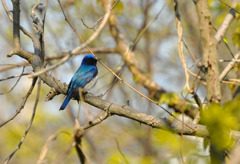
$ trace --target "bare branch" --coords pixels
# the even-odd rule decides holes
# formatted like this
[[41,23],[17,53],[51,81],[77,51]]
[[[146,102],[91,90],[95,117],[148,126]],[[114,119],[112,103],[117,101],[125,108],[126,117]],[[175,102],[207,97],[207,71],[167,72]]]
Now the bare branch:
[[[78,54],[80,51],[81,50],[89,45],[99,34],[102,30],[103,28],[106,24],[109,18],[110,14],[110,10],[107,10],[102,21],[101,20],[101,24],[99,26],[89,39],[85,42],[79,46],[69,52],[69,54],[73,55],[74,54]],[[82,38],[81,37],[77,32],[76,30],[71,24],[67,18],[60,2],[60,0],[58,0],[58,2],[61,8],[64,15],[65,19],[71,27],[75,33],[78,37],[78,38]]]
[[[110,10],[107,11],[104,17],[104,18],[98,28],[88,40],[79,46],[74,49],[70,51],[68,51],[68,54],[59,62],[46,69],[42,70],[39,71],[41,72],[35,72],[31,77],[39,76],[39,75],[44,73],[48,71],[56,68],[60,65],[64,63],[73,55],[79,54],[83,48],[84,48],[92,42],[99,34],[107,22],[108,19],[110,14]],[[59,0],[58,1],[64,15],[65,19],[69,24],[78,37],[80,37],[80,36],[76,31],[76,30],[70,23],[67,18],[63,9]]]
[[222,39],[225,34],[231,23],[235,17],[236,11],[233,9],[236,7],[236,3],[235,1],[232,7],[229,12],[224,19],[216,34],[215,33],[215,37],[217,41],[218,44]]
[[[0,93],[0,95],[6,94],[12,91],[18,83],[23,75],[24,73],[25,66],[24,66],[21,74],[14,85],[13,86],[9,91],[2,93]],[[10,79],[14,77],[9,77],[6,79]],[[1,82],[3,80],[1,79],[0,79]],[[15,75],[15,77],[16,77],[16,76]]]
[[110,105],[106,111],[105,111],[103,115],[100,116],[96,119],[92,121],[89,121],[88,125],[83,126],[82,129],[85,130],[86,130],[100,123],[106,119],[110,116],[109,109],[111,107],[111,103]]
[[142,36],[149,28],[158,18],[164,9],[167,4],[167,1],[166,1],[162,8],[160,10],[156,15],[145,27],[143,26],[140,31],[138,35],[133,43],[130,48],[131,52],[132,50],[133,52],[138,42]]
[[25,132],[21,139],[21,140],[17,147],[9,156],[5,161],[4,164],[7,164],[9,161],[13,156],[21,147],[21,146],[23,143],[30,129],[34,119],[36,110],[38,104],[40,93],[41,86],[41,82],[39,79],[38,85],[37,94],[35,102],[33,109],[33,111],[31,119]]
[[29,73],[23,73],[19,75],[15,75],[11,76],[1,79],[0,78],[0,83],[2,81],[9,80],[10,79],[19,77],[29,75]]
[[35,36],[33,41],[34,49],[34,54],[38,56],[39,56],[43,63],[44,59],[44,55],[45,57],[44,51],[45,53],[44,48],[44,35],[43,31],[44,33],[44,28],[43,23],[40,18],[39,18],[35,12],[36,8],[40,5],[42,5],[39,0],[39,2],[35,5],[33,6],[31,15],[33,22],[34,29],[35,33]]
[[66,62],[71,56],[69,53],[68,55],[64,56],[60,61],[53,65],[47,68],[41,69],[41,70],[34,73],[28,76],[30,78],[36,77],[40,75],[56,68]]
[[[0,67],[0,72],[5,71],[9,69],[18,68],[18,67],[27,66],[32,66],[28,63],[30,62],[20,62],[22,63],[10,64],[0,64],[0,66],[3,65],[4,65],[1,69]],[[65,50],[62,50],[63,54],[63,55],[58,54],[54,54],[49,56],[46,56],[44,60],[48,62],[49,61],[59,59],[61,59],[69,54],[66,53],[69,51]],[[95,54],[100,53],[106,54],[109,53],[117,53],[119,52],[115,49],[103,48],[93,48],[92,50]],[[82,49],[84,50],[81,50],[79,54],[74,54],[77,55],[86,54],[90,52],[86,49]],[[32,54],[29,56],[33,55],[35,54]]]
[[[101,17],[97,20],[96,20],[95,24],[91,27],[87,26],[83,20],[81,17],[81,20],[82,22],[85,27],[94,31],[96,30],[94,29],[98,23],[98,22],[104,18],[104,16]],[[110,10],[111,10],[116,6],[119,1],[120,0],[117,0]]]
[[[10,12],[7,7],[5,0],[2,0],[2,3],[4,7],[5,11],[7,14],[10,21],[13,22],[13,18],[11,14],[10,13]],[[31,39],[33,40],[33,35],[28,32],[25,28],[20,25],[20,28],[23,33]]]
[[17,55],[29,61],[30,64],[31,62],[32,64],[33,60],[32,58],[34,54],[30,52],[24,51],[24,50],[20,48],[21,49],[15,49],[12,51],[8,53],[10,54],[7,54],[7,57],[12,57],[13,55]]
[[[159,118],[152,116],[154,115],[149,115],[142,112],[138,112],[141,110],[137,110],[128,106],[122,106],[115,104],[109,102],[101,99],[88,93],[85,97],[85,102],[86,102],[100,109],[105,111],[108,109],[109,113],[112,115],[117,115],[123,117],[128,118],[152,127],[155,128],[166,130],[171,130],[175,133],[181,134],[182,131],[184,135],[189,135],[201,137],[206,137],[209,135],[208,131],[206,127],[202,125],[195,125],[190,123],[186,123],[191,127],[194,127],[195,131],[189,128],[184,127],[184,129],[182,129],[182,124],[177,121],[174,122],[169,120],[166,118]],[[238,131],[231,131],[232,137],[237,140],[240,140],[240,132]]]
[[4,65],[1,69],[0,67],[0,72],[1,72],[11,69],[20,67],[25,66],[30,66],[29,62],[20,62],[22,63],[10,64],[2,64]]
[[22,103],[21,104],[16,111],[16,113],[10,118],[6,121],[0,124],[0,128],[15,118],[21,111],[24,107],[27,100],[30,95],[31,94],[36,82],[37,78],[35,78],[32,80],[32,84],[29,90],[23,99]]
[[240,52],[238,52],[238,53],[234,55],[234,59],[232,59],[232,60],[225,68],[222,72],[219,77],[219,80],[222,81],[226,75],[227,75],[230,71],[234,66],[236,62],[237,64],[237,60],[238,60],[240,56]]

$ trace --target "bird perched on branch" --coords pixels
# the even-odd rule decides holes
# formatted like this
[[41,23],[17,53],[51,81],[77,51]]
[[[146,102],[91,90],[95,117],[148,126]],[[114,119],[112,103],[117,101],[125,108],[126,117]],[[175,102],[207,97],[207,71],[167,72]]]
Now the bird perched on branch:
[[97,64],[97,59],[91,54],[89,54],[84,57],[80,66],[72,78],[69,85],[68,86],[66,97],[60,108],[60,110],[64,110],[73,95],[74,92],[79,92],[79,89],[82,89],[82,92],[85,92],[94,87],[97,81],[97,77],[98,71],[96,64]]

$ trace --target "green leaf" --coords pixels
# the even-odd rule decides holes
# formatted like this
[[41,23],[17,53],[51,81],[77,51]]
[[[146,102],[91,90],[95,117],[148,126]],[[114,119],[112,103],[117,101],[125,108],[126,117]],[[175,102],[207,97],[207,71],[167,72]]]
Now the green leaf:
[[229,42],[227,38],[223,37],[223,41],[228,44]]
[[[117,14],[122,14],[123,12],[123,5],[121,1],[117,1],[119,2],[115,5],[114,10],[116,13]],[[115,2],[114,1],[114,3],[115,3]]]
[[178,95],[174,93],[166,93],[162,94],[162,95],[159,100],[159,103],[165,103],[171,106],[172,105],[179,103],[180,100]]
[[237,119],[231,111],[232,110],[226,110],[221,106],[218,104],[211,104],[211,105],[204,109],[202,113],[201,114],[201,123],[205,124],[207,126],[209,133],[210,138],[210,142],[215,145],[215,147],[219,150],[224,150],[231,147],[233,143],[233,141],[230,134],[230,130],[236,128],[238,124],[238,120]]

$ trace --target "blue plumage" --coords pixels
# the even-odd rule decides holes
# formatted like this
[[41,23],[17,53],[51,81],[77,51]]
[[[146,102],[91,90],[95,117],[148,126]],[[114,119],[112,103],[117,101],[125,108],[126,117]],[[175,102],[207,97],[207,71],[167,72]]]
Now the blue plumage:
[[76,90],[78,91],[80,87],[81,88],[83,89],[83,92],[85,92],[93,87],[96,83],[97,76],[98,72],[98,70],[96,66],[97,62],[96,58],[91,54],[89,54],[84,57],[80,66],[72,78],[69,85],[68,84],[67,96],[62,104],[60,108],[60,110],[64,110],[71,98],[74,91]]

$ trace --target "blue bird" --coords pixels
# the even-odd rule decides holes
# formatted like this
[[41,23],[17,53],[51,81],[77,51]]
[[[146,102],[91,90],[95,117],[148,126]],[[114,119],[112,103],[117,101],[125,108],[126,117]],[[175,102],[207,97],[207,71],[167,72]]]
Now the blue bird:
[[91,54],[89,54],[84,57],[80,66],[72,78],[69,85],[68,86],[66,97],[60,108],[60,110],[64,110],[71,98],[75,92],[79,93],[79,89],[82,88],[82,91],[85,92],[95,86],[97,79],[98,70],[96,65],[97,63],[97,59]]

